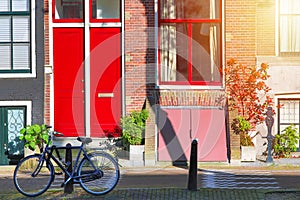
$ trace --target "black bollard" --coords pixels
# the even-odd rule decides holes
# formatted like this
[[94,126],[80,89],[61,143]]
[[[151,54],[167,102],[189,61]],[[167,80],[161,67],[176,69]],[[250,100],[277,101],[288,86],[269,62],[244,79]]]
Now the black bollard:
[[[71,173],[72,171],[72,147],[70,143],[69,142],[66,146],[66,149],[65,162],[67,165],[67,171]],[[74,182],[70,181],[64,186],[64,193],[66,194],[70,194],[72,193],[74,189],[73,187],[73,183]],[[65,181],[69,178],[66,174],[65,176]]]
[[196,191],[197,189],[197,147],[198,143],[197,139],[194,139],[191,144],[190,164],[189,169],[188,188],[188,190]]

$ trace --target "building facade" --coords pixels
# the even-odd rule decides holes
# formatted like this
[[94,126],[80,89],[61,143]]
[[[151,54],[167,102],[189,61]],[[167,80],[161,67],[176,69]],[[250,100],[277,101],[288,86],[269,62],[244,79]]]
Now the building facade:
[[[229,132],[224,93],[225,88],[222,70],[228,59],[233,58],[246,65],[259,65],[264,62],[269,64],[271,77],[268,84],[272,89],[271,94],[276,103],[283,103],[287,105],[276,112],[275,124],[273,128],[274,134],[278,132],[289,122],[299,125],[298,86],[297,76],[299,63],[299,42],[297,34],[298,2],[290,0],[284,3],[280,0],[259,0],[237,1],[232,0],[188,1],[161,0],[147,1],[138,0],[132,1],[76,0],[78,1],[58,0],[44,4],[49,7],[49,65],[51,69],[51,83],[50,120],[56,129],[66,133],[71,137],[82,135],[98,138],[105,137],[112,133],[118,134],[119,119],[133,110],[147,109],[150,113],[145,134],[145,165],[151,165],[159,161],[184,161],[189,159],[190,144],[193,139],[198,138],[198,161],[227,161],[240,158],[239,137]],[[256,137],[257,155],[263,151],[264,139]],[[62,85],[67,85],[73,93],[59,98]],[[266,128],[262,125],[257,129],[266,136]],[[289,84],[282,84],[282,80],[293,77]],[[77,68],[68,70],[68,79],[65,71],[77,63]],[[68,67],[60,71],[59,66]],[[64,95],[68,90],[62,88]]]
[[43,123],[44,119],[44,42],[43,3],[40,1],[20,0],[22,1],[4,0],[0,2],[0,94],[0,165],[13,164],[24,155],[24,144],[18,138],[19,130],[27,124],[36,123]]
[[[240,158],[239,137],[230,133],[228,126],[231,115],[226,112],[224,76],[223,69],[228,59],[233,58],[246,65],[259,65],[263,62],[269,64],[271,77],[268,81],[275,104],[280,103],[286,106],[277,109],[273,130],[275,134],[291,123],[300,126],[300,102],[298,74],[300,70],[299,9],[300,3],[296,0],[211,0],[207,1],[185,0],[176,1],[170,0],[44,0],[43,4],[36,1],[25,0],[19,1],[29,6],[27,10],[18,10],[13,0],[7,0],[0,8],[0,27],[0,56],[10,64],[0,65],[0,117],[11,108],[26,108],[26,118],[22,124],[45,123],[53,125],[54,129],[65,134],[64,140],[58,142],[75,141],[76,136],[86,136],[94,138],[96,142],[111,135],[120,136],[120,117],[134,110],[147,109],[150,114],[145,133],[145,165],[153,165],[157,162],[177,162],[189,160],[190,144],[194,139],[198,138],[198,161],[217,161],[226,162]],[[30,36],[18,39],[17,26],[30,30]],[[256,136],[257,155],[262,153],[265,140]],[[16,24],[25,20],[18,16],[14,21],[15,14],[24,16],[29,22],[29,28]],[[266,136],[266,128],[262,125],[257,129]],[[5,121],[3,116],[0,121]]]

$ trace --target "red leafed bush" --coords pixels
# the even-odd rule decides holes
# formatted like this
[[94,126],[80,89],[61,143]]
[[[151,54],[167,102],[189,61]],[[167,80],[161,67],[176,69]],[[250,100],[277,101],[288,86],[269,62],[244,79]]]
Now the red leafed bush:
[[[227,97],[229,101],[229,106],[234,109],[237,109],[239,117],[241,116],[252,124],[256,125],[264,121],[264,114],[268,106],[273,106],[273,101],[271,97],[267,95],[271,88],[267,86],[266,81],[270,76],[268,73],[268,64],[263,63],[259,66],[248,66],[238,63],[234,59],[230,59],[227,64],[224,70],[225,74],[225,78],[226,86]],[[259,97],[263,96],[262,101]]]

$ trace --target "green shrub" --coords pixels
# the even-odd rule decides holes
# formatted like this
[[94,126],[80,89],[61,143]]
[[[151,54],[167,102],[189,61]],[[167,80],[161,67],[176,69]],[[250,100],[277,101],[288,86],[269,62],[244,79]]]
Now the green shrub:
[[143,134],[145,129],[146,123],[147,118],[148,120],[149,113],[144,108],[142,111],[138,112],[139,111],[134,111],[129,114],[131,115],[127,115],[121,118],[122,136],[123,144],[126,148],[130,145],[128,144],[135,145],[141,145],[143,142]]
[[300,140],[298,129],[294,126],[296,125],[290,125],[280,132],[282,132],[282,134],[278,134],[275,136],[274,147],[274,152],[276,156],[281,157],[289,157],[291,152],[293,152],[297,151],[297,146],[299,138]]

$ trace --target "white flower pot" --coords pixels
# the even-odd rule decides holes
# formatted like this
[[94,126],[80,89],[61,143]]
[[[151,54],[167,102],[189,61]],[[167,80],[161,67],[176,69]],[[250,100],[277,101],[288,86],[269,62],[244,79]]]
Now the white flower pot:
[[130,160],[143,160],[144,158],[144,145],[130,145],[130,151],[129,149],[130,155]]
[[241,146],[241,161],[250,162],[254,162],[256,159],[256,150],[255,146]]

